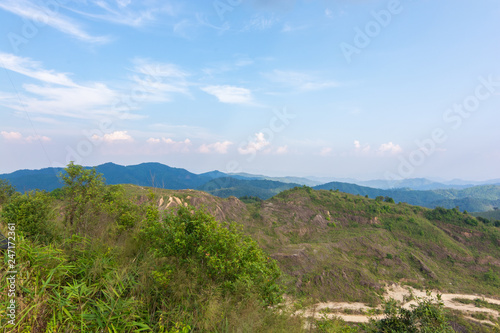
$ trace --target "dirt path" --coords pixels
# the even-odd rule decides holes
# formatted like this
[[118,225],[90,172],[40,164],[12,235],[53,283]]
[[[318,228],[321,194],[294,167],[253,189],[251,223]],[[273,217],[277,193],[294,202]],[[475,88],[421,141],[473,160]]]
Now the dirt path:
[[[371,316],[368,315],[369,311],[373,311],[374,309],[362,303],[332,302],[318,303],[304,310],[298,310],[295,314],[307,317],[321,318],[325,316],[329,318],[336,316],[342,318],[345,322],[364,323],[368,322],[370,318],[379,319],[383,318],[383,315]],[[458,298],[473,300],[479,298],[489,303],[500,305],[500,300],[489,298],[485,298],[477,295],[455,294],[441,294],[441,299],[444,304],[444,307],[461,311],[467,316],[473,313],[483,313],[487,315],[492,315],[496,318],[500,317],[500,312],[492,309],[481,307],[477,307],[473,304],[465,304],[452,300]],[[399,301],[404,308],[410,309],[412,305],[417,304],[415,300],[409,300],[410,295],[420,298],[429,297],[425,291],[417,290],[408,286],[392,285],[388,287],[384,297],[386,300],[393,299]],[[434,291],[430,295],[435,298],[439,292]],[[473,318],[469,316],[468,318],[479,322],[479,320]],[[494,324],[488,321],[480,321],[492,324]]]

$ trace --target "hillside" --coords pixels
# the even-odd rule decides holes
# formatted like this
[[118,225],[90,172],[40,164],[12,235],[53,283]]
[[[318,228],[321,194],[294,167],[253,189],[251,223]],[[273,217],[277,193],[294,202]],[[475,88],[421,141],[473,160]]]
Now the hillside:
[[[221,221],[235,221],[244,226],[247,233],[277,260],[280,266],[290,277],[289,285],[297,295],[311,295],[320,300],[366,301],[377,302],[376,297],[385,282],[397,282],[423,288],[436,288],[448,292],[478,293],[499,297],[500,273],[500,227],[478,221],[471,216],[452,209],[430,209],[404,204],[391,204],[344,193],[297,187],[285,191],[261,203],[245,204],[235,198],[218,198],[202,192],[190,190],[178,191],[158,191],[160,210],[172,209],[185,203],[204,209]],[[135,187],[125,187],[128,193],[136,197],[146,191]]]
[[246,196],[257,197],[264,200],[269,198],[285,190],[299,186],[299,184],[291,183],[286,183],[268,180],[255,180],[237,179],[229,177],[225,177],[212,180],[201,186],[197,189],[219,197],[226,198],[231,196],[240,197]]
[[415,205],[431,208],[439,206],[447,208],[454,208],[458,206],[462,211],[466,210],[471,212],[475,212],[491,210],[500,205],[500,186],[496,185],[486,185],[470,187],[465,189],[456,189],[436,190],[420,191],[408,189],[397,189],[385,190],[338,182],[332,182],[323,185],[315,186],[314,189],[323,190],[338,190],[342,192],[358,195],[367,196],[371,198],[375,198],[379,196],[393,198],[396,203],[400,202],[404,202]]
[[[18,281],[18,313],[24,328],[51,329],[61,327],[70,332],[109,329],[119,331],[189,332],[192,327],[196,331],[303,332],[304,321],[284,308],[278,311],[262,306],[276,303],[284,291],[295,309],[321,301],[363,302],[374,311],[389,284],[394,283],[455,293],[479,294],[495,298],[500,298],[500,228],[491,223],[457,211],[440,208],[432,210],[401,203],[397,204],[334,191],[317,190],[307,187],[297,187],[283,191],[268,200],[246,204],[234,197],[221,198],[196,190],[171,190],[128,185],[105,186],[92,170],[72,166],[64,181],[68,184],[63,191],[54,191],[50,197],[44,193],[13,195],[2,206],[2,233],[7,234],[6,222],[15,224],[19,239],[16,255],[19,273],[27,278]],[[462,332],[485,332],[484,327],[455,313],[446,319]],[[315,325],[337,325],[333,332],[371,332],[339,322],[318,321]],[[277,185],[270,181],[261,181],[261,189],[274,189]],[[79,182],[79,173],[91,182]]]

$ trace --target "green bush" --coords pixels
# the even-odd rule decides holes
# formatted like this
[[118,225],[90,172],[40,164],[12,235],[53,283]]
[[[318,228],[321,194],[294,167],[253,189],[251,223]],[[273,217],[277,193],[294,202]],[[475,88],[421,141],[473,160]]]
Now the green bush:
[[49,242],[53,240],[55,236],[54,227],[51,221],[53,214],[51,206],[52,200],[48,192],[32,191],[22,195],[18,194],[14,195],[3,209],[2,214],[5,223],[10,223],[15,224],[17,230],[21,231],[25,236],[32,239],[36,239],[42,242]]
[[162,221],[158,221],[158,215],[154,213],[154,208],[150,209],[147,227],[142,231],[142,238],[152,248],[158,257],[176,257],[182,266],[195,264],[202,268],[209,278],[227,292],[231,292],[242,287],[246,290],[258,293],[263,301],[269,304],[275,304],[281,300],[281,290],[277,282],[281,274],[276,262],[267,256],[254,240],[243,234],[235,224],[221,224],[208,214],[190,207],[182,207],[175,213],[168,213]]
[[7,181],[2,179],[0,179],[0,205],[2,205],[7,202],[10,198],[15,192],[15,190],[13,186]]
[[366,332],[373,333],[378,332],[405,333],[453,333],[454,331],[447,321],[442,301],[439,294],[435,299],[431,297],[423,298],[417,298],[417,305],[414,305],[412,309],[406,309],[401,306],[394,300],[385,301],[384,310],[385,318],[378,321],[371,319],[369,324],[364,327]]

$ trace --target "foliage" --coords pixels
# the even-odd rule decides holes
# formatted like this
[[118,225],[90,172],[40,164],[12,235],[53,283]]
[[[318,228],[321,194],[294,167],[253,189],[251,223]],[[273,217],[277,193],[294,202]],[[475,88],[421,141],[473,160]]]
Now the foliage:
[[370,324],[365,327],[366,332],[416,333],[453,333],[454,331],[447,322],[446,315],[440,295],[433,299],[429,293],[427,298],[416,298],[417,305],[413,305],[411,309],[406,309],[399,305],[393,300],[386,301],[384,305],[384,310],[385,318],[378,321],[371,319]]
[[441,207],[437,207],[432,210],[426,210],[425,217],[430,220],[438,220],[444,222],[454,224],[461,225],[478,226],[478,221],[474,218],[465,213],[461,213],[457,208],[448,209]]
[[263,201],[261,198],[254,196],[246,196],[246,195],[238,199],[247,204],[254,203],[259,203]]
[[65,195],[67,202],[65,209],[66,213],[65,217],[71,226],[75,225],[78,231],[86,232],[95,220],[102,202],[101,198],[104,191],[104,181],[101,174],[97,174],[96,169],[86,169],[79,165],[75,165],[72,161],[59,176],[63,180]]
[[178,258],[182,264],[194,263],[204,268],[210,279],[227,291],[232,291],[241,286],[250,290],[256,290],[263,300],[269,304],[274,304],[280,301],[281,291],[277,283],[280,276],[280,271],[275,261],[269,258],[253,240],[243,234],[235,224],[220,224],[211,216],[200,210],[195,210],[191,207],[181,207],[177,212],[167,214],[161,222],[154,217],[148,221],[148,226],[143,232],[143,237],[156,252],[157,256]]
[[334,316],[332,318],[328,318],[325,314],[319,319],[314,319],[311,324],[315,327],[315,331],[319,333],[354,333],[359,332],[359,328],[350,326],[344,322],[345,321],[338,317]]
[[15,188],[9,183],[9,181],[2,179],[0,179],[0,205],[2,205],[7,202],[10,198],[15,192]]
[[5,223],[10,223],[15,224],[17,230],[23,232],[25,236],[34,239],[47,243],[54,239],[56,235],[52,221],[53,213],[51,205],[52,199],[47,192],[32,191],[22,195],[18,194],[14,195],[9,202],[3,209],[2,214]]
[[391,203],[393,203],[394,205],[395,202],[393,198],[387,196],[384,198],[384,202]]

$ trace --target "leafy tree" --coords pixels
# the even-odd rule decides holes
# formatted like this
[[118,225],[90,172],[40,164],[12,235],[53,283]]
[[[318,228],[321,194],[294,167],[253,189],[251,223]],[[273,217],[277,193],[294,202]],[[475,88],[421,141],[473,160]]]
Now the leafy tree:
[[0,205],[2,205],[8,201],[11,196],[15,193],[15,189],[7,180],[1,179],[0,180]]
[[104,180],[102,174],[98,174],[95,168],[91,169],[87,169],[71,162],[59,175],[64,184],[63,190],[65,191],[65,196],[68,202],[65,208],[66,212],[65,219],[71,226],[75,225],[79,230],[86,231],[92,221],[95,221],[101,207],[105,186]]
[[43,242],[50,242],[55,236],[54,227],[51,222],[53,215],[53,211],[51,205],[52,199],[48,193],[44,191],[32,191],[22,195],[18,194],[14,195],[9,202],[3,209],[2,214],[6,223],[12,223],[16,225],[16,229],[21,231],[26,236],[33,239],[37,239]]
[[385,195],[384,201],[388,203],[395,203],[394,199],[390,197],[386,196]]
[[377,196],[375,199],[376,200],[374,201],[381,202],[385,199],[384,198],[383,196]]

